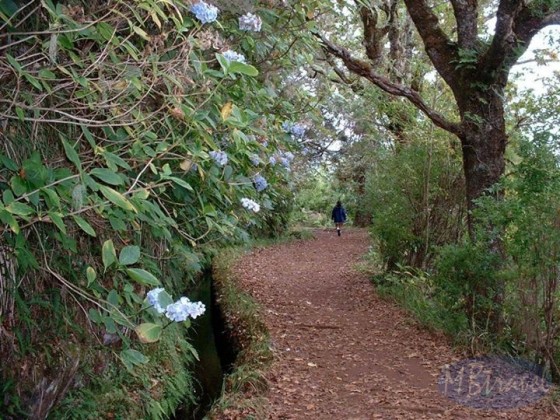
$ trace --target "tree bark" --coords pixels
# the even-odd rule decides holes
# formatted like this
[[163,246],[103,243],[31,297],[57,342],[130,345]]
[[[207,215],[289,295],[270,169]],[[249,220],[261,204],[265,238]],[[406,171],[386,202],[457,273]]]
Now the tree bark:
[[[474,224],[472,213],[476,206],[476,200],[485,194],[490,193],[492,188],[500,179],[504,172],[505,166],[504,156],[507,142],[503,104],[501,97],[494,93],[483,98],[467,99],[462,107],[462,120],[465,127],[460,137],[463,155],[463,166],[465,175],[467,207],[469,211],[468,228],[470,237],[475,239]],[[494,192],[494,196],[499,197]]]

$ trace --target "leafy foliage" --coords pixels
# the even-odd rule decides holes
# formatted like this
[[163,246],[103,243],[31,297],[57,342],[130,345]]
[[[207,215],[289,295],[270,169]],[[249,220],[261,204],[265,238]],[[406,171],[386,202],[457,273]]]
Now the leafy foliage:
[[425,268],[432,258],[436,247],[456,241],[461,235],[464,227],[465,205],[462,195],[463,183],[460,164],[453,150],[446,145],[434,141],[428,145],[422,142],[414,143],[402,148],[395,154],[387,154],[379,160],[376,172],[370,174],[367,183],[367,195],[373,214],[372,232],[378,240],[381,254],[389,269],[394,269],[397,264]]
[[[161,285],[173,292],[182,292],[208,262],[209,254],[206,247],[246,240],[249,232],[279,232],[284,226],[281,209],[287,207],[291,191],[281,186],[289,177],[289,165],[275,164],[269,158],[298,148],[293,138],[280,127],[298,108],[270,82],[281,77],[274,66],[290,68],[289,59],[297,54],[290,29],[280,31],[288,20],[294,25],[304,25],[305,9],[286,10],[251,6],[263,20],[261,33],[248,33],[238,28],[238,11],[220,12],[219,22],[200,22],[183,1],[55,2],[48,0],[23,4],[5,3],[0,11],[0,98],[1,147],[0,152],[0,255],[10,270],[2,275],[2,351],[5,365],[43,357],[47,367],[52,335],[62,335],[66,341],[53,345],[55,354],[64,354],[69,346],[104,342],[110,359],[124,363],[128,370],[147,371],[166,355],[154,358],[137,343],[184,339],[184,330],[160,326],[143,299],[148,288]],[[23,407],[34,405],[32,376],[25,372],[3,372],[6,381],[19,380]],[[146,408],[157,399],[155,395],[139,409],[156,419],[174,410],[173,405]],[[260,204],[260,213],[245,210],[240,199],[249,199]],[[269,187],[258,192],[252,180],[257,175],[265,176]],[[227,59],[224,50],[235,50],[247,60]],[[215,162],[211,153],[221,151],[227,162]],[[100,393],[95,404],[101,408],[105,403]],[[57,375],[43,372],[47,382]],[[63,390],[51,403],[62,398]],[[80,357],[84,369],[88,362]],[[134,398],[122,395],[130,403]]]

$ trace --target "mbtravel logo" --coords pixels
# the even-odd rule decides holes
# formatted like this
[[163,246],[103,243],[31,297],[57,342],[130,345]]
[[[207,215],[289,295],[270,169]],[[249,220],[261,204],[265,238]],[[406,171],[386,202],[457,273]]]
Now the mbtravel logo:
[[521,407],[534,403],[546,395],[552,387],[550,383],[543,374],[539,372],[538,366],[522,359],[508,359],[495,356],[467,359],[444,366],[438,379],[438,388],[445,396],[460,404],[480,409],[509,409]]

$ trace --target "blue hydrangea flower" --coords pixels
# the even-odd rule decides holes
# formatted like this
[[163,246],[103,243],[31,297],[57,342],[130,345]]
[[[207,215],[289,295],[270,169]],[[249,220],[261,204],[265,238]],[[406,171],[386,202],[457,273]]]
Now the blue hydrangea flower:
[[254,201],[250,199],[246,198],[242,198],[241,201],[241,203],[243,207],[256,213],[257,212],[260,210],[260,205]]
[[303,124],[297,123],[292,126],[290,131],[293,136],[297,138],[300,138],[304,136],[306,129],[306,128]]
[[186,304],[186,310],[191,318],[195,319],[205,313],[205,305],[201,302],[190,302]]
[[271,165],[275,165],[276,163],[276,157],[274,156],[270,156],[269,158],[269,162]]
[[236,52],[232,50],[228,50],[222,53],[222,54],[228,61],[229,62],[238,61],[236,62],[246,63],[246,59],[244,55]]
[[209,153],[210,157],[214,160],[216,164],[220,166],[224,166],[226,165],[228,161],[228,157],[227,153],[219,150],[217,151],[210,151]]
[[199,21],[204,24],[214,22],[217,18],[218,12],[218,8],[212,5],[210,5],[203,1],[201,1],[194,4],[190,7],[190,11],[194,14]]
[[262,22],[260,17],[256,15],[251,13],[247,13],[239,18],[239,30],[259,32],[261,30]]
[[187,298],[181,298],[180,300],[174,303],[168,305],[166,309],[166,314],[165,312],[166,317],[172,321],[177,322],[182,322],[189,318],[189,314],[187,310],[187,306],[180,301]]
[[161,314],[165,312],[167,310],[159,304],[159,297],[160,293],[164,292],[164,288],[155,288],[147,293],[147,299],[149,304],[154,307],[154,308],[157,312]]
[[293,124],[292,123],[288,121],[284,121],[281,126],[284,131],[288,133],[291,133],[291,128],[292,130]]
[[205,305],[201,302],[192,302],[186,297],[182,297],[174,303],[168,305],[165,312],[166,317],[172,321],[177,322],[182,322],[189,318],[189,317],[194,319],[202,315],[205,311]]
[[282,123],[282,128],[285,132],[290,134],[297,138],[300,138],[304,136],[306,129],[305,125],[304,125],[300,123],[295,123],[295,124],[288,121],[286,121]]
[[262,175],[258,174],[253,177],[254,186],[255,184],[255,188],[259,193],[267,188],[268,184],[266,180]]
[[261,162],[260,157],[256,154],[252,154],[250,157],[250,159],[252,163],[254,166],[258,166]]

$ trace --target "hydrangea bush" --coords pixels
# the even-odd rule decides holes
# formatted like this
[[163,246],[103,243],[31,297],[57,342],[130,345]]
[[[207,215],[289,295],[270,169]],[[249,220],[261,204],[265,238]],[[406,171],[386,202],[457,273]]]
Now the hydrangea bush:
[[266,180],[262,175],[258,174],[253,177],[253,181],[256,189],[259,193],[263,191],[267,188],[268,184]]
[[[90,319],[83,326],[93,337],[111,333],[123,342],[123,353],[136,345],[125,331],[135,331],[140,342],[156,342],[161,333],[161,318],[183,323],[204,313],[201,304],[182,298],[172,301],[167,289],[178,295],[185,290],[185,278],[192,280],[206,262],[205,243],[228,244],[247,239],[246,228],[267,228],[280,212],[274,210],[288,202],[286,150],[293,148],[279,126],[301,101],[291,101],[276,91],[274,81],[290,68],[292,33],[282,32],[288,19],[305,21],[305,12],[298,9],[297,14],[280,9],[270,13],[223,13],[212,3],[171,1],[146,3],[133,9],[127,2],[83,3],[83,10],[47,1],[37,4],[40,13],[30,14],[27,3],[23,12],[8,18],[0,12],[0,25],[9,29],[12,44],[5,44],[0,59],[0,74],[12,75],[0,83],[0,123],[5,123],[0,144],[0,218],[3,234],[0,248],[12,251],[15,265],[38,283],[57,281],[81,306],[75,312],[85,311]],[[15,326],[28,312],[13,299],[14,321],[0,332],[0,347],[11,340]],[[33,321],[48,331],[51,314]],[[153,310],[139,312],[145,296]],[[258,73],[269,68],[280,68],[283,72]],[[52,255],[57,255],[56,261],[46,266]],[[248,63],[266,63],[261,69]],[[26,33],[33,23],[40,26]],[[25,288],[29,282],[17,280]],[[123,360],[135,352],[124,353]],[[27,65],[37,58],[35,66]]]
[[242,198],[241,201],[242,206],[248,210],[252,211],[256,213],[260,211],[260,205],[254,201],[248,198]]

